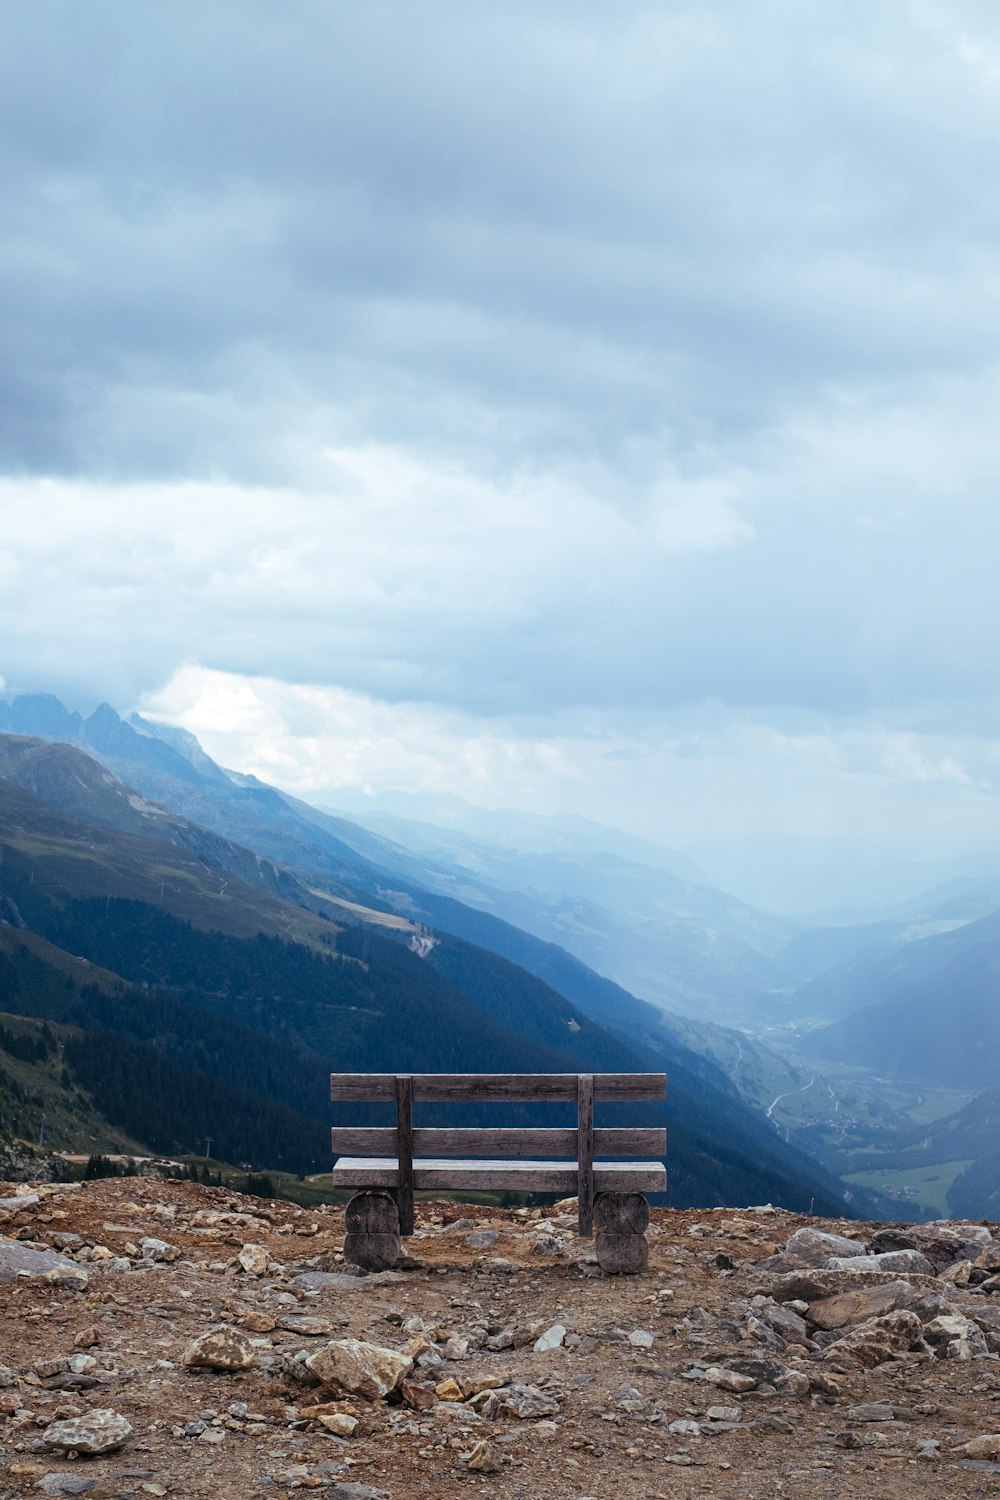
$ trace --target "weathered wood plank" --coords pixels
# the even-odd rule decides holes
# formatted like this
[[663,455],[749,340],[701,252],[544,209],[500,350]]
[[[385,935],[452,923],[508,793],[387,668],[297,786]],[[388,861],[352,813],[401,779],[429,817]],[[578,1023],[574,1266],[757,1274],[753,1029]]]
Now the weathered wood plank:
[[403,1236],[412,1235],[414,1226],[413,1135],[412,1108],[412,1079],[408,1076],[399,1076],[396,1080],[397,1134],[396,1154],[398,1163],[397,1203],[399,1207],[400,1231]]
[[[517,1127],[439,1128],[416,1127],[413,1132],[413,1154],[431,1157],[474,1157],[478,1155],[510,1158],[533,1157],[577,1158],[577,1129]],[[594,1155],[628,1157],[641,1156],[662,1157],[666,1151],[666,1130],[659,1127],[613,1128],[594,1128]],[[396,1150],[396,1127],[334,1127],[330,1133],[334,1155],[389,1156]]]
[[[571,1195],[577,1191],[577,1165],[527,1160],[458,1160],[415,1158],[413,1164],[413,1183],[416,1190],[450,1189],[491,1191],[496,1190],[548,1191]],[[665,1191],[666,1173],[662,1164],[655,1162],[594,1164],[594,1192],[655,1193]],[[395,1188],[398,1184],[398,1164],[395,1158],[341,1157],[333,1171],[333,1186],[384,1187]]]
[[577,1134],[578,1169],[577,1174],[578,1218],[579,1235],[588,1239],[593,1233],[594,1171],[594,1137],[593,1114],[594,1076],[585,1074],[578,1077],[577,1109],[578,1115]]
[[667,1149],[667,1130],[662,1127],[622,1127],[598,1128],[594,1130],[594,1156],[641,1156],[664,1157]]
[[[490,1074],[416,1074],[412,1076],[413,1099],[439,1103],[451,1100],[544,1101],[575,1101],[577,1096],[577,1074],[498,1075]],[[594,1098],[599,1101],[658,1100],[666,1098],[666,1076],[661,1073],[595,1075]],[[396,1096],[396,1074],[331,1074],[331,1098],[336,1101],[394,1101]]]

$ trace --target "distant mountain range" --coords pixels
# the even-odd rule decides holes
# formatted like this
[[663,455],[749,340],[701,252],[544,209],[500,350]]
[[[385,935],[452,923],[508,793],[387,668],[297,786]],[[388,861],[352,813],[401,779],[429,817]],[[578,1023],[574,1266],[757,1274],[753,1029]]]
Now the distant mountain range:
[[[324,1075],[333,1068],[545,1071],[665,1068],[670,1076],[671,1200],[678,1204],[773,1201],[843,1213],[845,1195],[837,1180],[783,1140],[760,1112],[746,1106],[722,1070],[679,1040],[662,1014],[553,944],[419,883],[447,877],[417,852],[215,765],[189,736],[123,720],[105,705],[84,721],[48,697],[1,706],[0,781],[0,1012],[54,1029],[63,1063],[60,1130],[105,1128],[160,1150],[192,1149],[206,1133],[238,1159],[311,1171],[326,1153]],[[33,1096],[26,1068],[53,1069],[56,1063],[9,1060],[0,1049],[0,1104],[4,1117],[33,1132]],[[874,1199],[854,1195],[859,1210],[871,1212]]]
[[[573,954],[586,965],[668,1011],[752,1030],[786,1019],[796,980],[772,958],[798,931],[795,925],[686,877],[687,861],[609,829],[610,850],[581,849],[570,820],[555,820],[555,849],[543,847],[537,821],[512,814],[513,838],[523,829],[527,850],[407,818],[379,816],[372,827],[313,807],[253,778],[224,772],[186,732],[151,723],[134,714],[126,723],[105,703],[85,719],[46,694],[0,704],[0,730],[79,745],[148,797],[275,860],[363,888],[369,898],[394,903],[415,899],[436,926],[466,920],[454,907],[429,905],[439,896],[488,914]],[[495,834],[499,815],[479,817]]]
[[[967,1176],[964,1203],[985,1179],[974,1164],[1000,1150],[1000,1125],[985,1124],[976,1140],[945,1111],[922,1136],[878,1104],[878,1077],[915,1091],[958,1090],[961,1097],[1000,1086],[997,975],[1000,951],[1000,890],[988,876],[952,880],[876,922],[802,928],[714,890],[680,855],[581,820],[471,811],[447,800],[427,807],[436,824],[410,799],[394,810],[320,810],[254,778],[221,768],[183,731],[119,715],[105,704],[85,719],[45,695],[0,704],[0,728],[22,738],[0,739],[0,777],[46,807],[137,840],[169,844],[187,874],[163,874],[163,857],[118,850],[119,879],[98,886],[106,894],[132,896],[203,928],[208,919],[231,937],[283,933],[299,942],[344,945],[358,930],[377,943],[424,945],[421,966],[461,993],[477,1028],[481,1014],[507,1030],[507,1049],[527,1043],[566,1052],[623,1047],[637,1066],[665,1066],[676,1084],[670,1110],[676,1192],[700,1202],[726,1159],[739,1176],[754,1155],[786,1186],[749,1195],[788,1199],[813,1172],[795,1141],[838,1170],[839,1142],[865,1143],[864,1117],[853,1102],[869,1078],[871,1161],[922,1160],[960,1139],[974,1154],[953,1159],[948,1172]],[[357,1021],[355,1041],[363,1051],[390,1012],[384,1007],[368,1038]],[[196,867],[200,872],[197,900],[182,901]],[[779,1107],[787,1142],[764,1116]],[[80,864],[59,867],[68,890],[83,899],[68,872]],[[166,968],[156,982],[177,989]],[[827,1176],[822,1192],[840,1192]],[[295,1044],[316,1048],[303,1032]]]
[[906,944],[890,958],[877,956],[852,967],[841,979],[844,998],[879,996],[876,1003],[869,1003],[807,1037],[809,1055],[863,1065],[884,1075],[956,1087],[981,1087],[1000,1080],[1000,912],[952,931]]

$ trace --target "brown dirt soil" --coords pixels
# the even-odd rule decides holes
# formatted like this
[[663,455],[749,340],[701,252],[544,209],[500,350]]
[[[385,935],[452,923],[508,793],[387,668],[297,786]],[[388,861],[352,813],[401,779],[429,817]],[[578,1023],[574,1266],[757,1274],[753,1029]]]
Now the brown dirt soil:
[[[334,1281],[312,1294],[291,1279],[309,1269],[342,1272],[343,1209],[306,1210],[183,1182],[125,1179],[37,1189],[41,1201],[0,1216],[0,1236],[51,1246],[66,1234],[130,1259],[128,1267],[84,1260],[90,1285],[77,1291],[35,1279],[0,1283],[0,1364],[10,1367],[15,1383],[0,1388],[0,1497],[59,1492],[54,1475],[92,1481],[93,1497],[285,1496],[314,1487],[332,1499],[381,1491],[395,1500],[438,1500],[484,1492],[503,1500],[697,1500],[807,1500],[1000,1495],[1000,1463],[971,1461],[955,1450],[970,1438],[1000,1431],[1000,1364],[995,1357],[963,1362],[910,1354],[870,1370],[831,1371],[827,1389],[796,1398],[768,1387],[738,1395],[683,1376],[695,1363],[760,1352],[753,1343],[720,1342],[719,1324],[770,1283],[754,1266],[802,1224],[863,1238],[873,1226],[752,1210],[652,1211],[649,1269],[635,1277],[605,1278],[564,1212],[428,1203],[418,1205],[417,1234],[407,1243],[415,1268]],[[347,1336],[404,1351],[413,1336],[400,1325],[414,1315],[424,1320],[439,1351],[449,1334],[528,1326],[534,1333],[560,1322],[571,1345],[536,1353],[532,1344],[445,1361],[430,1381],[453,1377],[466,1392],[492,1377],[532,1383],[559,1403],[555,1420],[479,1419],[465,1404],[442,1402],[429,1413],[300,1384],[281,1368],[281,1359]],[[37,1451],[41,1433],[55,1418],[107,1406],[126,1417],[134,1431],[120,1451],[90,1459]],[[232,1325],[257,1341],[254,1366],[240,1374],[190,1370],[180,1364],[187,1342],[217,1322]],[[330,1400],[360,1421],[356,1436],[340,1440],[301,1412]],[[704,1424],[709,1406],[738,1407],[741,1421],[697,1434],[667,1430],[678,1419]],[[906,1418],[859,1425],[848,1410],[868,1401],[908,1408]],[[83,1351],[93,1357],[100,1384],[73,1389],[65,1361]],[[235,1258],[245,1244],[266,1246],[274,1265],[261,1277],[245,1273]],[[177,1258],[137,1268],[144,1235],[168,1242]],[[467,1455],[485,1438],[499,1471],[472,1473]],[[283,1317],[325,1319],[326,1337],[282,1328]],[[819,1352],[802,1353],[797,1368],[830,1370]],[[640,1411],[622,1409],[621,1383],[637,1388]],[[496,1229],[496,1243],[474,1249],[466,1236]],[[192,1423],[222,1437],[217,1443],[182,1431]],[[637,1329],[652,1333],[651,1348],[628,1342]],[[921,1456],[919,1443],[937,1440],[939,1457]],[[250,1217],[213,1223],[212,1215],[234,1213]]]

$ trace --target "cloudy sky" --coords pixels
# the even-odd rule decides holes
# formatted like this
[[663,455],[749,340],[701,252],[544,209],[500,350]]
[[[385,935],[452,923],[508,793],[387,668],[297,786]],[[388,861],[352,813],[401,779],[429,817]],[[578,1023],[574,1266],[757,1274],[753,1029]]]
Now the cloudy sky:
[[8,692],[52,690],[83,710],[104,699],[191,727],[218,758],[315,797],[347,789],[453,792],[487,805],[586,813],[691,851],[734,880],[741,850],[820,839],[870,858],[932,859],[1000,843],[1000,704],[996,605],[1000,534],[1000,14],[992,0],[691,0],[641,4],[210,0],[139,6],[128,0],[4,0],[0,76],[0,669]]

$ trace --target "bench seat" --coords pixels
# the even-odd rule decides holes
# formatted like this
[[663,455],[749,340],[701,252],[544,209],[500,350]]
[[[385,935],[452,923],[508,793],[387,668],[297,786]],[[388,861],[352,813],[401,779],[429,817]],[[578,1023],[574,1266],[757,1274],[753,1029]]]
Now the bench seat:
[[[538,1160],[468,1160],[416,1157],[413,1161],[413,1189],[418,1190],[443,1189],[485,1191],[497,1190],[555,1192],[571,1196],[578,1192],[578,1168],[576,1162],[558,1162]],[[593,1163],[594,1192],[659,1193],[666,1191],[666,1171],[662,1162],[633,1162]],[[394,1157],[357,1157],[341,1156],[333,1170],[333,1184],[338,1187],[395,1188],[399,1182],[398,1160]]]

